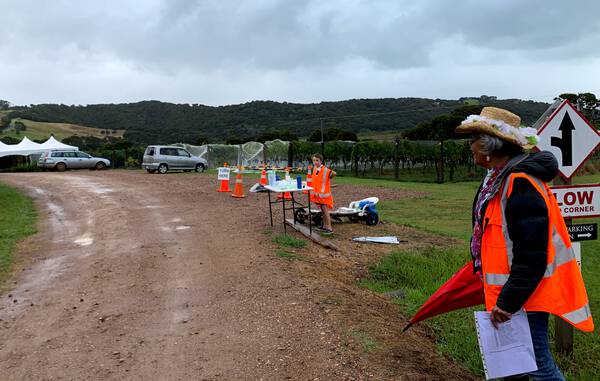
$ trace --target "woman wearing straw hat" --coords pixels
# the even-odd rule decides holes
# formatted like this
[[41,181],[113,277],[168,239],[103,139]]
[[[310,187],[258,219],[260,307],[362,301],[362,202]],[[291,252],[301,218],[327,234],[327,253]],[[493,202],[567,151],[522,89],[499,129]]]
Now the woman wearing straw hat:
[[520,117],[506,110],[492,107],[484,107],[480,115],[471,115],[456,128],[456,133],[467,133],[472,135],[471,147],[474,163],[487,169],[487,174],[476,195],[473,205],[473,232],[471,243],[474,271],[480,274],[484,283],[485,303],[494,327],[511,319],[512,314],[522,309],[526,310],[531,331],[538,370],[529,374],[534,380],[564,380],[549,350],[547,329],[549,313],[559,316],[577,328],[586,331],[593,331],[593,323],[583,280],[574,256],[567,230],[556,201],[546,183],[556,177],[558,166],[555,158],[550,152],[524,153],[537,144],[536,129],[520,127]]

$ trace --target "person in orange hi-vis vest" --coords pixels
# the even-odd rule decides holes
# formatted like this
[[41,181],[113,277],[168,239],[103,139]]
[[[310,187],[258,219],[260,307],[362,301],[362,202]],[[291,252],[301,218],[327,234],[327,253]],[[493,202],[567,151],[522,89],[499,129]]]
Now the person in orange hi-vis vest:
[[565,380],[550,353],[548,342],[548,324],[549,314],[554,314],[580,330],[590,332],[594,327],[584,282],[573,251],[569,235],[556,200],[546,182],[550,181],[557,175],[558,167],[557,161],[553,154],[546,151],[525,153],[539,141],[534,128],[520,127],[521,118],[506,110],[493,107],[484,107],[479,115],[470,115],[456,129],[456,133],[468,133],[472,135],[471,146],[474,163],[486,169],[487,174],[476,195],[473,205],[473,232],[471,244],[474,272],[479,274],[483,282],[486,308],[490,313],[491,322],[496,326],[511,319],[512,314],[522,309],[527,312],[538,370],[527,374],[535,380]]
[[312,184],[313,189],[310,194],[310,199],[320,207],[323,219],[323,225],[317,228],[327,234],[332,234],[333,232],[330,214],[330,210],[333,209],[333,198],[331,192],[330,179],[336,175],[336,172],[328,168],[323,165],[323,156],[317,153],[312,156],[313,165]]

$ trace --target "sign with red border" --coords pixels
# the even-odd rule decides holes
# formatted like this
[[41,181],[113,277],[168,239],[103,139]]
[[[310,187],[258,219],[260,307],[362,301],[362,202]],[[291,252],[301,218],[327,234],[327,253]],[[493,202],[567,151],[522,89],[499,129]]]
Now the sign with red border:
[[561,210],[563,218],[584,218],[600,216],[600,184],[587,184],[589,185],[565,186],[556,186],[550,187],[553,193]]
[[600,134],[587,120],[581,113],[577,111],[569,101],[565,99],[538,131],[539,143],[535,146],[539,150],[543,150],[552,152],[558,160],[560,175],[566,180],[570,179],[583,164],[593,153],[597,149],[600,144]]

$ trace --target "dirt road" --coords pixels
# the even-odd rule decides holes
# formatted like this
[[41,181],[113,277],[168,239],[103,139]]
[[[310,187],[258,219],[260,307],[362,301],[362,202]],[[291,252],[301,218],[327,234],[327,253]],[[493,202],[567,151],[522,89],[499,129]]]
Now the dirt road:
[[[0,174],[0,181],[21,188],[34,198],[41,214],[39,232],[21,245],[17,272],[0,298],[0,367],[2,380],[272,380],[297,379],[301,380],[400,379],[468,379],[472,376],[436,353],[428,339],[416,331],[407,335],[398,336],[401,320],[392,304],[352,284],[353,274],[336,274],[353,269],[340,253],[333,255],[310,244],[312,260],[292,265],[275,255],[271,235],[282,228],[269,226],[265,195],[253,195],[240,201],[216,192],[216,181],[210,175],[182,174],[154,175],[133,171]],[[386,329],[373,334],[388,337],[385,355],[369,355],[359,337],[369,330],[362,321],[386,320]],[[344,302],[325,303],[330,294],[342,295]]]

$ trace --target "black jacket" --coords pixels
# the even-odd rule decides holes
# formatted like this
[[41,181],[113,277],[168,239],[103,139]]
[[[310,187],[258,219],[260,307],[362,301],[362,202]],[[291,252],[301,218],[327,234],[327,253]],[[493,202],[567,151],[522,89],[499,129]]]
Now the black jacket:
[[[546,203],[530,182],[524,179],[516,179],[513,186],[513,190],[507,201],[505,212],[508,234],[513,243],[513,259],[508,280],[502,289],[496,304],[500,308],[510,313],[518,311],[525,303],[535,290],[542,279],[546,270],[547,256],[549,218]],[[501,174],[504,179],[509,173],[525,173],[546,182],[551,181],[556,175],[558,171],[558,165],[554,155],[549,152],[543,151],[529,154]],[[481,214],[485,216],[486,203]]]

